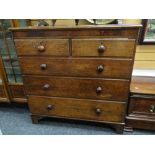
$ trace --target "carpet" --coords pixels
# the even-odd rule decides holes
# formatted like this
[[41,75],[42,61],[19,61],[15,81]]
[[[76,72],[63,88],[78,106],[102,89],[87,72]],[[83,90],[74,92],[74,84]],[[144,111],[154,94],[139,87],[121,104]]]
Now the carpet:
[[[42,121],[38,124],[32,124],[30,114],[28,110],[28,108],[18,107],[1,107],[0,105],[0,127],[3,134],[4,135],[117,135],[114,129],[110,127],[103,124],[101,125],[88,123],[79,121],[55,120],[50,120],[46,119]],[[155,133],[154,131],[136,130],[133,131],[135,132],[124,132],[124,135],[154,135]]]

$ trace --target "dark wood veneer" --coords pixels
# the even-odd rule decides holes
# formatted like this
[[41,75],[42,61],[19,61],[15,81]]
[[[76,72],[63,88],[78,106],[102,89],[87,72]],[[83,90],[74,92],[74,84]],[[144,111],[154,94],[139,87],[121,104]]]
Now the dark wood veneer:
[[[126,107],[128,100],[130,80],[132,71],[135,52],[135,48],[140,25],[109,25],[107,26],[84,26],[62,27],[43,27],[13,28],[10,29],[13,33],[15,43],[24,79],[25,92],[28,97],[28,102],[32,116],[32,122],[37,123],[44,116],[53,117],[83,120],[108,123],[114,127],[118,133],[122,133],[125,123]],[[41,41],[41,43],[37,44],[37,48],[34,49],[33,45]]]
[[[15,41],[14,39],[16,49],[18,54],[19,55],[23,56],[25,55],[36,56],[34,55],[43,56],[69,56],[69,40],[67,39],[16,39]],[[39,47],[42,47],[42,51],[41,48],[39,51]]]
[[131,75],[132,69],[132,59],[125,59],[105,58],[58,58],[54,58],[36,57],[35,61],[33,57],[27,57],[25,60],[25,57],[19,57],[20,64],[23,72],[23,74],[28,75],[28,74],[35,75],[42,75],[63,76],[78,77],[82,77],[103,78],[118,78],[129,79]]
[[[80,98],[102,99],[111,100],[125,101],[128,99],[129,87],[129,80],[101,79],[92,79],[84,78],[86,79],[80,78],[68,78],[64,77],[60,78],[61,77],[34,76],[24,76],[24,83],[26,83],[25,88],[26,94],[33,95],[49,96],[65,97]],[[103,88],[102,89],[100,93],[97,93],[97,88],[99,87]],[[49,86],[45,88],[46,84],[47,85]]]
[[[61,98],[57,98],[34,96],[30,96],[29,99],[30,110],[34,115],[38,115],[55,116],[67,117],[72,118],[87,119],[99,121],[107,121],[123,123],[124,121],[124,108],[126,105],[126,104],[119,102],[100,101],[90,100],[75,99]],[[109,114],[110,112],[110,116]]]
[[[115,39],[114,38],[111,38],[107,39],[73,39],[72,42],[72,55],[75,56],[96,56],[103,57],[101,56],[108,57],[106,56],[113,57],[133,57],[134,51],[135,39],[123,39],[119,38]],[[99,49],[102,44],[103,47],[101,48],[105,48],[103,50],[99,51]]]

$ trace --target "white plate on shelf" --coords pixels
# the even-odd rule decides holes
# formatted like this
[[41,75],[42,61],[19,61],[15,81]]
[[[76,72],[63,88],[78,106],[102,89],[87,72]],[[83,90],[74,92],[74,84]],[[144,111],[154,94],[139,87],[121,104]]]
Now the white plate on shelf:
[[[100,25],[104,24],[102,25],[107,24],[108,24],[116,20],[114,19],[96,19],[96,24],[100,24],[98,25],[102,24]],[[88,21],[93,24],[94,24],[94,23],[93,19],[85,19]]]

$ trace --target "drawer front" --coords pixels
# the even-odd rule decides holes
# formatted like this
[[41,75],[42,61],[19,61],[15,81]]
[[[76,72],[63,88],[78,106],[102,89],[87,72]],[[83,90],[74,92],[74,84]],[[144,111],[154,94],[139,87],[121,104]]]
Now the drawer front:
[[68,39],[14,39],[15,45],[18,55],[34,55],[55,56],[68,56],[69,54],[69,44]]
[[125,103],[115,102],[102,101],[86,100],[73,99],[61,98],[50,98],[34,96],[30,96],[28,97],[29,103],[29,107],[32,114],[41,115],[51,116],[64,117],[70,118],[85,119],[100,121],[123,122],[124,122],[124,116],[126,104]]
[[155,115],[155,97],[151,99],[152,98],[144,98],[134,97],[136,98],[131,98],[130,100],[130,104],[129,113],[145,114]]
[[118,78],[129,78],[131,77],[132,69],[132,61],[131,59],[127,60],[119,59],[86,59],[88,58],[83,59],[73,58],[74,59],[67,58],[69,59],[59,58],[42,58],[40,57],[36,58],[32,57],[24,58],[26,57],[22,57],[20,58],[19,59],[23,74],[25,74],[40,75],[38,74],[45,75],[64,76],[70,76],[89,77],[99,77]]
[[31,76],[24,76],[24,82],[26,90],[26,94],[47,96],[64,97],[78,98],[95,99],[117,100],[120,101],[126,101],[128,97],[129,87],[129,81],[127,80],[122,80],[94,79],[71,78],[50,77],[42,76],[43,77]]
[[5,89],[4,91],[4,86],[2,85],[0,85],[0,98],[6,98]]
[[135,39],[99,39],[73,39],[72,42],[72,55],[75,56],[95,56],[118,57],[132,57],[134,56],[135,46]]

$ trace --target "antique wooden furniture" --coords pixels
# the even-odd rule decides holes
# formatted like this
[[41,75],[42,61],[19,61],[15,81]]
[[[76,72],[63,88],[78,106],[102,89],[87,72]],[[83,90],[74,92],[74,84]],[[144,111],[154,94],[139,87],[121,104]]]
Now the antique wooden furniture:
[[24,92],[22,80],[22,76],[21,76],[19,64],[17,58],[16,52],[15,50],[11,32],[8,29],[8,27],[12,26],[11,25],[15,26],[11,23],[15,20],[3,19],[4,20],[0,20],[0,46],[1,64],[1,69],[3,82],[3,86],[0,87],[2,93],[4,93],[3,88],[4,87],[8,89],[5,89],[5,94],[8,94],[4,96],[7,98],[4,101],[4,97],[1,92],[0,98],[3,98],[3,101],[6,102],[15,102],[22,103],[26,101],[26,96],[25,98]]
[[124,125],[129,92],[129,88],[133,65],[136,43],[140,25],[120,25],[92,26],[86,26],[58,27],[38,27],[16,28],[11,28],[14,37],[14,41],[22,71],[26,95],[28,96],[28,102],[31,113],[33,123],[38,123],[38,120],[45,116],[73,119],[83,120],[108,123],[115,127],[117,132],[123,133]]
[[125,129],[132,132],[133,128],[147,129],[151,130],[155,130],[155,77],[143,77],[133,76],[131,86],[131,92],[129,106],[128,110],[128,114],[126,118],[126,125]]
[[0,103],[3,102],[1,103],[6,102],[10,102],[10,96],[9,91],[7,85],[6,76],[3,64],[1,55],[0,58]]

